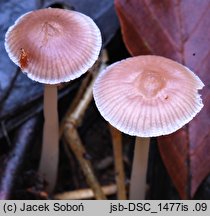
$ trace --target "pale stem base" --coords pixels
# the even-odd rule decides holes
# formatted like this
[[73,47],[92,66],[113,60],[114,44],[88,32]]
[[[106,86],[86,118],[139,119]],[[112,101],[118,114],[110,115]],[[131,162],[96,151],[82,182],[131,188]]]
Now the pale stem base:
[[49,184],[47,188],[48,192],[52,192],[55,186],[56,182],[58,165],[59,145],[59,133],[57,103],[57,86],[55,85],[45,85],[44,94],[44,117],[45,119],[43,131],[43,140],[41,158],[40,162],[39,171],[40,175],[44,177],[48,184]]
[[145,199],[146,189],[146,178],[148,162],[149,148],[150,138],[144,138],[136,137],[134,153],[134,156],[132,168],[130,186],[129,199],[132,200],[141,200]]
[[123,153],[122,140],[122,136],[121,132],[109,124],[109,126],[112,138],[113,150],[114,156],[115,170],[116,176],[115,176],[117,187],[117,194],[118,200],[125,200],[127,199],[126,195],[125,178],[124,168],[123,159]]

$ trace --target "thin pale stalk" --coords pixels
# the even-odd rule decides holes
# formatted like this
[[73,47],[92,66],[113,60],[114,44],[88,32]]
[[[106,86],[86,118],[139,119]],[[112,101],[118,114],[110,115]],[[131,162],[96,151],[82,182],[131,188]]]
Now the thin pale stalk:
[[115,169],[115,175],[117,187],[117,194],[118,200],[124,200],[128,199],[126,197],[125,176],[123,163],[123,159],[122,142],[122,135],[120,131],[110,125],[110,130],[112,137],[113,151],[114,155]]
[[132,200],[141,200],[145,199],[146,189],[146,180],[148,163],[149,147],[150,142],[150,138],[144,138],[136,137],[135,147],[134,152],[134,156],[132,168],[130,186],[129,199]]
[[59,152],[59,141],[58,120],[57,99],[57,86],[55,85],[45,85],[44,94],[44,116],[45,120],[44,122],[43,137],[43,141],[39,171],[40,175],[42,175],[48,183],[47,190],[50,194],[52,192],[55,186],[57,177],[58,162]]

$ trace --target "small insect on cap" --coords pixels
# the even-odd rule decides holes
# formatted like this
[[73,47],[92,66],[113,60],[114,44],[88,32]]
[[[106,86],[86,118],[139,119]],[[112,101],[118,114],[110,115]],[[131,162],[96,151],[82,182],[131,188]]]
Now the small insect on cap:
[[49,8],[30,12],[25,14],[16,20],[15,24],[8,29],[5,39],[5,47],[8,54],[14,63],[21,67],[22,71],[26,73],[30,79],[43,83],[55,84],[72,80],[80,76],[88,70],[94,63],[97,59],[101,48],[101,36],[100,31],[92,19],[84,14],[78,12],[61,9],[55,9]]
[[157,56],[150,56],[148,55],[129,58],[120,62],[118,62],[110,66],[101,73],[95,82],[93,90],[94,97],[97,107],[104,118],[115,127],[124,133],[141,137],[151,137],[169,134],[177,130],[187,123],[200,111],[203,106],[198,90],[203,88],[204,84],[202,82],[194,73],[184,66],[176,62],[166,58]]

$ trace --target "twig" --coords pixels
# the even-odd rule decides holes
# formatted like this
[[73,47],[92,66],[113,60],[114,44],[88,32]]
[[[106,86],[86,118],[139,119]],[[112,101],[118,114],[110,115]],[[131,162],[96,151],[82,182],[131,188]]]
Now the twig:
[[141,200],[145,199],[147,185],[146,187],[146,181],[148,162],[149,150],[150,142],[150,138],[148,138],[136,137],[134,152],[133,162],[131,174],[130,187],[129,196],[129,200]]
[[98,170],[103,170],[114,164],[114,160],[112,155],[108,156],[104,158],[103,158],[99,161],[98,162],[95,166]]
[[[81,85],[76,95],[69,108],[61,122],[59,129],[59,135],[60,139],[62,137],[65,125],[65,123],[69,121],[71,118],[72,112],[76,110],[77,110],[78,105],[80,102],[82,97],[83,99],[84,97],[85,91],[87,90],[87,86],[90,85],[91,87],[92,88],[94,81],[100,71],[104,69],[106,67],[107,55],[106,51],[104,50],[103,50],[101,55],[97,61],[93,66],[88,72],[86,76],[83,80]],[[91,96],[88,92],[89,97],[92,99],[92,94],[91,92]],[[88,107],[89,103],[86,103],[86,108]],[[85,111],[84,108],[83,111]],[[87,99],[87,96],[86,97]]]
[[92,79],[90,82],[86,81],[83,82],[82,88],[83,89],[78,92],[76,97],[71,106],[61,125],[60,136],[64,133],[64,136],[66,141],[71,148],[81,166],[81,168],[86,178],[87,182],[92,189],[95,195],[96,200],[97,199],[106,199],[106,198],[100,186],[96,177],[95,177],[91,163],[83,157],[86,155],[86,151],[81,141],[77,131],[77,128],[82,120],[84,114],[90,103],[92,99],[92,89],[94,81],[98,72],[105,68],[104,58],[103,60],[104,55],[102,55],[102,60],[98,60],[98,66],[97,64],[95,65],[96,69],[92,69]]
[[80,164],[82,170],[86,178],[88,184],[92,189],[95,195],[95,198],[98,199],[106,199],[106,198],[94,174],[92,166],[90,162],[85,157],[86,153],[85,149],[82,144],[79,136],[76,129],[75,128],[72,123],[69,123],[65,125],[64,134],[65,139],[71,148],[76,157]]
[[18,133],[18,136],[16,140],[16,144],[13,150],[10,155],[10,157],[7,163],[5,168],[4,173],[1,179],[0,190],[0,200],[10,199],[9,198],[10,194],[13,186],[16,175],[20,166],[23,161],[23,157],[27,147],[30,143],[29,140],[30,140],[36,124],[36,119],[35,117],[31,119],[30,119],[24,124],[23,124]]
[[122,136],[120,131],[110,125],[110,130],[112,137],[113,148],[115,165],[115,169],[116,175],[115,173],[116,178],[117,188],[117,195],[119,200],[127,200],[126,195],[125,180],[125,176],[123,162],[122,142]]
[[[81,98],[84,97],[85,91],[87,90],[87,86],[90,85],[92,86],[93,84],[93,82],[97,74],[96,71],[98,71],[101,64],[101,60],[98,60],[94,65],[89,71],[87,74],[87,75],[82,82],[82,83],[74,99],[71,104],[70,108],[69,108],[61,122],[59,131],[59,135],[60,139],[62,137],[65,125],[65,122],[67,122],[71,119],[72,113],[73,111],[77,110],[77,107],[80,102]],[[92,99],[92,92],[90,98]],[[89,105],[88,101],[87,104],[88,105]],[[91,82],[91,84],[89,83]],[[91,81],[92,80],[92,83]],[[89,93],[88,94],[89,96]],[[86,97],[87,99],[87,96]]]
[[[74,154],[70,149],[70,147],[65,139],[62,139],[62,141],[65,153],[69,160],[69,168],[73,173],[77,172],[78,167],[78,163],[77,163],[78,161],[73,160],[73,154]],[[76,174],[71,176],[72,184],[74,185],[75,189],[81,188],[80,187],[80,183],[77,178],[77,175]]]
[[72,102],[70,107],[62,120],[60,124],[59,131],[59,138],[61,138],[63,134],[64,129],[66,120],[68,119],[71,114],[78,104],[81,99],[81,98],[85,91],[87,86],[91,79],[92,74],[90,73],[88,73],[86,77],[83,80],[81,86],[80,86],[78,91],[73,101]]
[[[90,199],[94,198],[94,194],[92,190],[93,189],[88,188],[87,189],[83,189],[72,191],[62,193],[54,195],[54,199],[63,200],[75,200],[86,199]],[[111,184],[113,185],[103,186],[102,189],[103,193],[108,196],[111,195],[115,194],[117,191],[117,186],[115,184]]]
[[86,89],[85,93],[83,94],[82,98],[79,103],[75,109],[71,114],[69,118],[66,119],[67,124],[69,122],[70,122],[74,125],[78,127],[83,117],[85,112],[89,105],[92,99],[92,89],[94,82],[95,79],[93,79]]

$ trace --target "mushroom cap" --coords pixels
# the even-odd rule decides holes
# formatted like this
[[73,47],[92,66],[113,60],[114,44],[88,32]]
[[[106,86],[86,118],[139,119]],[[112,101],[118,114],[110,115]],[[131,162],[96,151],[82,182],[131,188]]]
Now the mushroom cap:
[[146,56],[142,56],[132,57],[113,64],[105,69],[98,77],[94,83],[93,92],[96,105],[101,114],[108,122],[119,130],[127,134],[142,137],[152,137],[169,134],[176,131],[187,123],[202,109],[203,105],[198,90],[203,88],[204,85],[200,79],[190,70],[186,67],[172,60],[163,57],[150,55]]
[[60,9],[47,8],[26,13],[16,20],[15,24],[8,29],[5,38],[5,48],[9,56],[14,63],[21,67],[22,71],[26,73],[30,79],[43,83],[50,84],[55,84],[72,80],[79,77],[91,67],[97,59],[100,51],[102,42],[100,30],[91,18],[79,12]]

